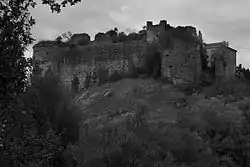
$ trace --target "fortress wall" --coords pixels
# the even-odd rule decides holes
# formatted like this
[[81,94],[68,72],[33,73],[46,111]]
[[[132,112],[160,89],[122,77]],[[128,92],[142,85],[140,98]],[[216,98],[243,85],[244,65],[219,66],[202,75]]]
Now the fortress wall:
[[198,80],[201,72],[201,63],[200,56],[199,52],[195,46],[188,46],[184,43],[175,41],[174,50],[167,50],[163,51],[162,60],[162,71],[163,77],[168,78],[171,80],[178,80],[178,82],[186,83],[195,82]]
[[[87,45],[82,45],[62,44],[59,47],[58,44],[44,45],[45,46],[39,45],[34,48],[34,57],[36,57],[43,62],[41,65],[45,72],[50,66],[53,72],[58,73],[61,77],[61,79],[65,85],[69,86],[74,75],[76,74],[80,81],[80,87],[84,86],[86,74],[95,71],[100,71],[100,69],[104,69],[108,71],[109,75],[115,71],[121,71],[125,72],[130,70],[131,65],[138,67],[143,66],[145,55],[145,47],[146,43],[152,43],[160,46],[159,37],[165,38],[164,33],[159,32],[167,31],[166,26],[167,26],[165,21],[161,21],[161,24],[157,25],[152,25],[152,22],[147,22],[147,41],[139,40],[130,41],[115,43],[96,42],[94,41]],[[201,62],[199,53],[196,46],[193,44],[176,39],[177,38],[171,38],[171,48],[158,47],[162,52],[162,73],[164,78],[168,78],[171,80],[178,80],[181,82],[193,82],[198,80],[201,72]],[[56,60],[60,56],[66,54],[66,57],[72,58],[78,62],[73,65],[69,65],[66,60],[59,70]]]
[[[72,77],[76,74],[80,81],[80,87],[81,89],[84,85],[86,74],[92,72],[93,70],[97,71],[102,68],[103,69],[108,69],[110,75],[115,71],[121,71],[125,72],[129,70],[128,67],[129,59],[132,59],[136,66],[141,66],[143,62],[143,51],[144,41],[132,41],[130,42],[125,42],[105,44],[92,44],[83,46],[79,45],[73,46],[57,46],[35,47],[34,50],[34,57],[41,62],[40,66],[43,70],[43,75],[50,66],[54,73],[58,73],[61,79],[65,86],[70,88]],[[65,63],[61,65],[59,70],[57,58],[63,54],[67,54],[67,56],[73,56],[77,61],[77,63],[73,65],[67,64],[67,60],[65,60]]]

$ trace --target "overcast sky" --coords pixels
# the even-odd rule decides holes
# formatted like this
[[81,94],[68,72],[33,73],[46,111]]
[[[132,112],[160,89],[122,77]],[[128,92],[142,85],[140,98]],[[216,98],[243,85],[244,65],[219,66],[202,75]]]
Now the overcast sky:
[[60,14],[52,14],[49,8],[43,5],[39,2],[36,8],[31,11],[32,14],[36,20],[36,25],[33,27],[32,32],[33,36],[38,40],[45,39],[53,39],[57,36],[67,31],[70,31],[74,33],[79,33],[83,32],[87,33],[92,37],[98,32],[106,31],[112,28],[116,27],[121,31],[131,31],[141,29],[145,24],[147,20],[152,20],[156,25],[161,19],[167,20],[169,24],[173,26],[186,25],[191,25],[202,31],[205,42],[210,42],[229,41],[229,45],[233,48],[237,50],[237,64],[241,63],[246,67],[250,67],[250,1],[244,0],[189,0],[84,0],[79,4],[72,7],[64,8]]

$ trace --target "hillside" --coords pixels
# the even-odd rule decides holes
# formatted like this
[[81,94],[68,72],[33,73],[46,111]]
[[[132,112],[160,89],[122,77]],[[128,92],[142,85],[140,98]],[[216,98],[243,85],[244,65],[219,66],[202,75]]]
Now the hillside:
[[[244,98],[240,99],[231,95],[227,96],[219,96],[207,98],[205,93],[198,94],[187,95],[178,88],[172,85],[151,79],[123,79],[117,82],[106,84],[100,87],[89,88],[88,92],[80,93],[74,100],[75,105],[79,106],[83,115],[80,131],[80,139],[79,143],[71,148],[79,161],[83,165],[83,159],[91,160],[84,162],[85,165],[94,163],[94,166],[103,164],[102,160],[104,155],[109,155],[115,152],[120,148],[119,144],[130,141],[130,144],[136,144],[136,146],[130,146],[132,150],[141,145],[143,141],[154,147],[158,147],[155,139],[160,141],[164,140],[168,146],[161,148],[170,151],[178,161],[186,156],[182,147],[188,147],[181,138],[185,138],[185,134],[189,131],[189,135],[197,135],[201,137],[203,142],[201,143],[213,151],[212,144],[206,145],[205,139],[203,135],[210,129],[217,128],[219,134],[230,126],[241,128],[244,123],[244,115],[242,107],[250,103],[250,98]],[[181,160],[183,164],[196,163],[203,163],[212,165],[217,157],[211,153],[193,156],[194,160]],[[196,149],[202,149],[192,145],[188,150],[196,154]],[[172,146],[170,139],[184,146],[178,148],[176,144]],[[169,139],[160,136],[161,133],[169,133]],[[203,161],[204,156],[212,158],[207,162]],[[184,153],[177,156],[176,149]],[[162,160],[153,160],[149,163],[154,163]],[[105,152],[98,152],[101,148]],[[184,130],[180,127],[184,127],[189,129]],[[167,130],[166,127],[173,127]],[[196,136],[192,140],[196,141]],[[131,125],[135,128],[130,129]],[[146,159],[141,157],[140,160]],[[211,114],[215,111],[215,115]],[[110,136],[106,136],[108,132]]]

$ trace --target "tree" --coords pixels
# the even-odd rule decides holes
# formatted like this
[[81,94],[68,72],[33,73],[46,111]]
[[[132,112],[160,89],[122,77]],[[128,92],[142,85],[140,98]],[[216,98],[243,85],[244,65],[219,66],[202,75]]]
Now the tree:
[[227,47],[229,46],[229,42],[228,41],[224,41],[221,43]]
[[67,31],[69,32],[66,32],[58,36],[55,40],[58,42],[66,41],[64,42],[66,42],[70,40],[72,36],[72,32],[71,31]]
[[[1,86],[0,91],[0,99],[1,101],[7,97],[13,97],[13,95],[18,94],[24,91],[26,82],[27,75],[27,71],[31,66],[31,62],[24,57],[24,53],[28,45],[32,44],[34,40],[31,35],[31,27],[35,24],[35,20],[30,14],[29,10],[36,7],[36,2],[33,0],[6,0],[0,2],[0,53],[1,57],[0,60],[1,64],[0,69],[0,82]],[[82,0],[64,0],[60,3],[53,0],[42,0],[42,3],[50,6],[52,12],[56,12],[59,13],[63,7],[65,7],[68,5],[74,5]]]
[[24,52],[26,48],[33,40],[31,36],[30,31],[31,26],[35,24],[34,19],[30,15],[28,11],[28,6],[35,6],[34,2],[27,1],[20,3],[22,2],[12,0],[10,1],[0,2],[0,9],[1,13],[0,18],[0,38],[1,36],[0,44],[1,64],[0,69],[1,73],[0,74],[1,78],[0,83],[1,83],[0,98],[3,99],[3,97],[12,96],[21,92],[24,90],[27,67],[29,67],[28,61],[24,57]]
[[127,37],[127,36],[124,32],[120,32],[118,35],[118,40],[119,42],[123,42],[126,41]]
[[59,36],[54,40],[57,42],[62,42],[63,38],[60,36]]
[[127,39],[128,41],[139,40],[141,39],[141,34],[134,32],[130,33],[129,33],[127,37]]
[[[0,138],[0,144],[2,144],[2,140],[9,136],[17,135],[20,131],[20,129],[27,128],[28,124],[33,120],[27,115],[22,113],[23,111],[19,104],[19,100],[18,96],[27,90],[26,92],[30,93],[30,89],[27,89],[27,81],[28,77],[27,73],[31,70],[33,65],[32,60],[25,58],[24,53],[26,49],[34,40],[31,34],[31,28],[35,23],[34,19],[30,13],[30,9],[36,7],[36,3],[35,0],[1,0],[0,3],[0,69]],[[53,13],[55,12],[59,13],[63,7],[65,7],[68,5],[74,5],[82,0],[63,0],[59,3],[54,0],[41,0],[43,4],[49,5]],[[8,164],[11,166],[22,166],[19,164]],[[1,161],[3,156],[1,154],[0,157],[1,165],[3,161]],[[21,149],[26,149],[25,146],[20,146]],[[33,101],[32,97],[31,95],[29,102]],[[21,119],[21,121],[17,122],[17,118]],[[33,106],[32,110],[35,110],[35,106]],[[6,129],[2,130],[3,125]],[[0,145],[1,152],[2,154],[2,148]],[[24,142],[24,139],[19,140]],[[23,107],[27,109],[30,107]],[[33,133],[30,137],[35,135]],[[32,133],[32,130],[28,132]],[[26,142],[29,140],[25,140]]]
[[69,41],[68,42],[80,45],[88,45],[91,41],[91,40],[90,36],[86,33],[81,33],[79,34],[75,34],[71,36]]
[[118,30],[119,29],[116,28],[112,29],[106,32],[107,35],[109,35],[113,43],[119,42],[118,41]]

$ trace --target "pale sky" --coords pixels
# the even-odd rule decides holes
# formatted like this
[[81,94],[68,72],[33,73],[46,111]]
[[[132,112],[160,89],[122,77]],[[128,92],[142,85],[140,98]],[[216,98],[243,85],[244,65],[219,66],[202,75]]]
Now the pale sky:
[[46,39],[53,39],[57,36],[65,32],[70,31],[73,33],[87,33],[92,37],[99,32],[104,32],[112,28],[116,27],[121,31],[128,31],[139,30],[145,25],[147,20],[153,21],[156,25],[161,20],[167,20],[169,24],[173,26],[186,25],[190,25],[195,27],[202,32],[204,40],[206,43],[212,42],[229,41],[229,46],[237,50],[237,64],[243,64],[244,67],[250,67],[250,1],[244,0],[235,1],[237,0],[84,0],[75,6],[64,8],[60,14],[52,14],[48,6],[41,5],[40,0],[36,0],[38,3],[37,7],[31,11],[32,15],[36,20],[36,24],[32,30],[33,38],[34,36],[37,40]]

